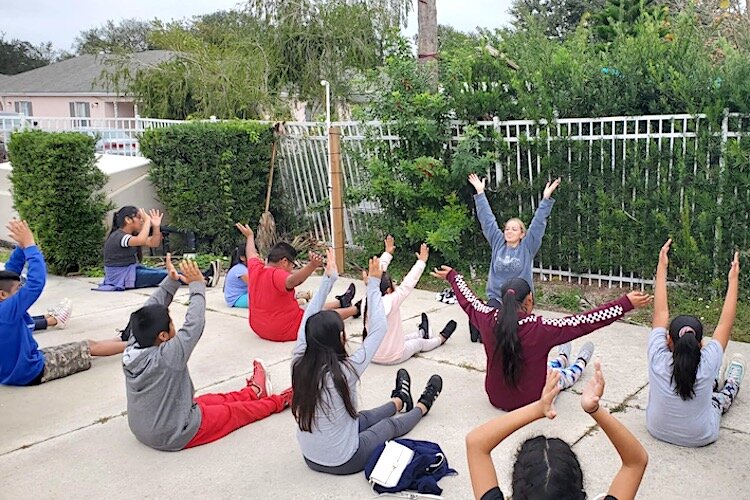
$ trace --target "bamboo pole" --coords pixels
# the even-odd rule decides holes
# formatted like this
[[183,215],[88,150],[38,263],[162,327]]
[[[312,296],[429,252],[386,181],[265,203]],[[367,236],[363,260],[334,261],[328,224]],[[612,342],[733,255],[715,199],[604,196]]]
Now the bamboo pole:
[[340,145],[341,131],[339,127],[330,127],[328,132],[330,145],[329,154],[331,173],[331,208],[333,244],[336,257],[336,261],[339,272],[343,273],[345,269],[345,244],[344,221],[344,205],[343,201],[344,181],[341,160],[341,150]]

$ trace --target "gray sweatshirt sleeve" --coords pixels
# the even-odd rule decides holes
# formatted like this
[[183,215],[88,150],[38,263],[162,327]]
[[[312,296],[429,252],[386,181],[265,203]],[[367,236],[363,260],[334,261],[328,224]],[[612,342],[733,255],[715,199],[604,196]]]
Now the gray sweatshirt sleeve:
[[190,282],[189,287],[190,295],[188,308],[182,328],[177,332],[175,337],[169,341],[164,343],[162,352],[164,357],[171,366],[182,369],[186,367],[188,361],[204,330],[206,305],[205,294],[205,283],[201,282]]
[[176,281],[167,276],[163,280],[158,287],[147,300],[144,305],[145,306],[156,304],[168,306],[170,305],[177,291],[182,284],[180,281]]
[[542,239],[545,233],[547,221],[555,201],[554,199],[544,199],[543,197],[537,209],[529,227],[528,232],[523,241],[527,247],[532,258],[536,255],[541,245]]
[[380,289],[380,278],[369,277],[367,285],[367,292],[368,314],[367,320],[368,328],[368,334],[359,349],[348,358],[357,375],[361,376],[373,358],[386,334],[387,328],[387,322]]
[[474,197],[477,213],[481,228],[484,235],[493,250],[505,241],[504,234],[500,230],[495,217],[490,206],[485,193],[474,194]]
[[318,290],[311,301],[306,308],[298,330],[297,341],[292,353],[292,358],[295,359],[302,356],[305,352],[306,348],[305,328],[307,320],[314,314],[322,310],[331,291],[334,284],[338,277],[337,272],[330,276],[324,275]]

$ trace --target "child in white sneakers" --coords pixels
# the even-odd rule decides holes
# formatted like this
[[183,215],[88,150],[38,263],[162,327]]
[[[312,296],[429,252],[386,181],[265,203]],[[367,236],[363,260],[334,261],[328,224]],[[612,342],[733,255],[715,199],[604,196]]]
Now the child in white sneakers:
[[[450,320],[437,336],[430,336],[429,319],[425,313],[421,313],[421,318],[417,332],[403,333],[400,306],[414,289],[424,271],[429,255],[429,250],[426,244],[422,244],[415,263],[400,285],[394,286],[392,279],[387,272],[387,268],[392,260],[395,249],[395,243],[393,237],[389,235],[385,240],[385,250],[379,259],[383,272],[380,283],[380,289],[387,320],[387,332],[372,361],[378,364],[401,364],[417,353],[430,351],[444,344],[451,336],[456,328],[455,320]],[[364,336],[367,331],[365,325]]]
[[[40,331],[45,330],[50,327],[56,327],[59,329],[63,329],[67,326],[67,322],[70,318],[72,314],[72,303],[69,298],[65,298],[56,306],[48,310],[47,314],[43,315],[36,315],[31,317],[34,323],[34,331]],[[8,270],[7,265],[5,270]]]
[[669,322],[669,314],[666,285],[670,239],[664,245],[660,251],[656,277],[652,326],[648,347],[649,377],[649,400],[646,412],[648,431],[657,439],[681,446],[696,447],[708,445],[718,439],[721,416],[726,413],[737,395],[744,375],[746,364],[741,355],[735,354],[724,374],[725,382],[719,380],[722,359],[728,343],[735,318],[738,294],[739,262],[739,253],[735,253],[728,275],[728,286],[721,314],[711,340],[702,347],[703,326],[697,317],[679,314]]

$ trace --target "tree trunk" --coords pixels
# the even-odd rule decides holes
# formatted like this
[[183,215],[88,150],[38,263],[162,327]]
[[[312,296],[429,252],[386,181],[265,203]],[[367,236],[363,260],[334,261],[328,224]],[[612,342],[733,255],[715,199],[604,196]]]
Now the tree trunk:
[[438,52],[438,32],[437,17],[436,0],[418,0],[418,61],[427,69],[432,89],[437,90],[439,77],[437,60]]

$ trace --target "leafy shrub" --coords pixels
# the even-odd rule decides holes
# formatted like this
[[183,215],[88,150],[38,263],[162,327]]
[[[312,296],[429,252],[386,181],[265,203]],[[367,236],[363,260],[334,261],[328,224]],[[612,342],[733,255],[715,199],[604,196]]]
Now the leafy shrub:
[[[253,122],[232,121],[219,123],[186,123],[167,128],[146,130],[141,140],[141,148],[145,156],[152,160],[150,176],[158,197],[165,207],[169,224],[183,231],[194,231],[198,238],[198,251],[228,254],[238,239],[238,233],[234,226],[237,221],[255,225],[263,212],[269,172],[273,134],[271,126]],[[279,176],[275,174],[271,210],[279,226],[283,226],[286,219],[282,207]]]
[[23,219],[27,220],[34,231],[51,272],[65,273],[79,270],[100,263],[102,246],[105,234],[104,219],[106,212],[111,208],[102,191],[107,177],[95,166],[94,139],[86,135],[72,132],[50,133],[35,130],[14,133],[9,144],[9,151],[13,169],[10,177],[13,185],[13,200],[15,208]]

